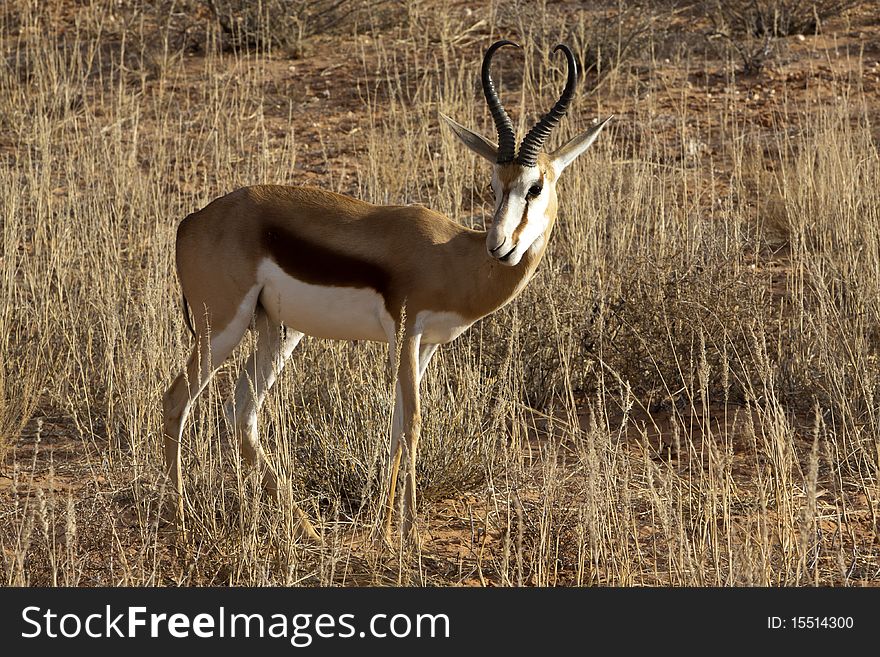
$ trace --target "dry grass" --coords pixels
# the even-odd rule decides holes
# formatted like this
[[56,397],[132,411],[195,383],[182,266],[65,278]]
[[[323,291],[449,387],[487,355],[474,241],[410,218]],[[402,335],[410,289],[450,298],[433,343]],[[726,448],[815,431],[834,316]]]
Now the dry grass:
[[[660,3],[648,24],[541,4],[528,20],[514,20],[507,3],[468,9],[412,3],[404,15],[352,24],[349,33],[308,37],[305,60],[291,60],[266,45],[255,51],[226,49],[219,24],[195,2],[163,12],[134,3],[13,1],[0,11],[0,218],[4,245],[0,260],[0,476],[0,572],[6,585],[304,584],[661,585],[860,585],[880,582],[877,530],[880,456],[880,162],[873,125],[878,107],[877,55],[839,47],[835,61],[819,42],[775,78],[739,80],[735,61],[715,61],[698,46],[673,48],[668,44],[689,17]],[[616,54],[589,73],[575,110],[555,138],[574,133],[596,115],[619,113],[614,126],[562,180],[560,221],[540,273],[520,299],[438,353],[423,384],[425,423],[420,453],[421,547],[415,555],[379,553],[363,540],[373,521],[393,402],[383,345],[303,341],[263,409],[261,425],[265,443],[324,532],[327,547],[314,550],[293,542],[289,514],[265,501],[229,438],[221,406],[247,350],[240,350],[196,404],[184,452],[188,511],[194,526],[193,544],[179,551],[164,519],[159,399],[188,350],[172,262],[176,222],[215,197],[245,184],[310,182],[381,203],[419,202],[476,226],[491,211],[486,168],[438,127],[437,110],[492,135],[476,79],[482,47],[500,33],[531,45],[523,60],[499,61],[505,102],[523,126],[553,101],[562,69],[544,56],[558,39],[617,44]],[[817,72],[824,84],[797,86],[798,65]],[[771,106],[753,101],[781,79]]]

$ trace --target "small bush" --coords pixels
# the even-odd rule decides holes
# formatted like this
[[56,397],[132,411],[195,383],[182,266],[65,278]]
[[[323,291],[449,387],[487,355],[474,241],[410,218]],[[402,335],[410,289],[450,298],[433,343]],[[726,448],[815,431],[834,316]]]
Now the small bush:
[[352,24],[360,14],[370,4],[359,0],[262,0],[258,2],[250,2],[246,0],[205,0],[227,38],[233,47],[249,49],[254,48],[267,50],[278,48],[294,56],[301,55],[304,40],[317,34],[336,33]]
[[728,33],[747,35],[757,37],[780,37],[798,34],[813,34],[820,31],[822,22],[830,18],[836,17],[857,4],[854,0],[821,0],[817,1],[799,0],[713,0],[705,3],[705,11],[716,23],[716,27]]

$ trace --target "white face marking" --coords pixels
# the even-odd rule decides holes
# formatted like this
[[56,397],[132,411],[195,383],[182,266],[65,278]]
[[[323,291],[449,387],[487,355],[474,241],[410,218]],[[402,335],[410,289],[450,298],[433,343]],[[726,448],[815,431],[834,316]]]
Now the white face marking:
[[[549,222],[547,212],[550,200],[552,183],[544,177],[543,183],[539,169],[535,166],[526,169],[504,189],[495,170],[491,181],[495,199],[495,215],[487,236],[487,249],[490,255],[498,259],[503,265],[516,266],[523,256],[545,231]],[[539,188],[540,192],[536,196],[529,193],[532,188]],[[526,213],[526,224],[521,227],[524,213]]]
[[329,339],[387,341],[387,333],[383,326],[393,322],[384,305],[384,300],[379,293],[369,288],[336,287],[308,284],[288,275],[272,260],[264,259],[258,268],[257,276],[262,286],[260,302],[272,319],[307,335]]

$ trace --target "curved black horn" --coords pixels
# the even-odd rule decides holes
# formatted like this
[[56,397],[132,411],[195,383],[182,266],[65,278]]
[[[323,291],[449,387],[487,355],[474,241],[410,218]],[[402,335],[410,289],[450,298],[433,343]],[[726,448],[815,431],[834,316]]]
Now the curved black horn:
[[499,145],[497,159],[498,163],[510,162],[515,158],[516,138],[511,119],[503,107],[493,83],[490,73],[491,60],[495,52],[500,48],[507,45],[518,47],[518,45],[508,40],[500,40],[491,45],[485,53],[481,70],[481,76],[483,91],[497,130]]
[[547,138],[552,130],[566,113],[578,82],[578,73],[576,61],[573,53],[566,45],[560,44],[554,47],[553,53],[562,50],[567,60],[567,79],[565,87],[560,97],[551,110],[536,123],[523,140],[516,161],[523,166],[536,166],[537,156]]

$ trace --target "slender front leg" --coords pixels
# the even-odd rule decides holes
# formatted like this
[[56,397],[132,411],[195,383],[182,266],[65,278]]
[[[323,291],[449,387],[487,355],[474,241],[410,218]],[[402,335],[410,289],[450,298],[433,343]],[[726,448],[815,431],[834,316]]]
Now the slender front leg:
[[398,381],[395,388],[395,401],[392,418],[392,429],[387,470],[389,479],[388,487],[384,509],[384,537],[387,543],[391,543],[391,527],[394,503],[401,456],[401,448],[403,432],[403,418],[402,395]]
[[414,540],[416,536],[415,518],[416,514],[416,455],[422,430],[422,414],[419,396],[419,341],[421,336],[417,335],[403,344],[403,350],[408,355],[405,359],[401,354],[400,373],[399,371],[401,397],[403,401],[403,428],[404,450],[407,459],[406,484],[403,495],[403,535],[408,540]]
[[402,401],[403,417],[403,455],[406,459],[407,469],[405,473],[406,481],[404,493],[402,528],[404,537],[408,540],[415,539],[416,481],[416,457],[421,428],[420,397],[419,392],[419,356],[420,334],[406,337],[402,347],[398,377]]
[[[405,420],[404,395],[402,387],[406,342],[400,356],[400,369],[397,374],[397,382],[395,390],[395,402],[392,420],[392,432],[388,464],[389,482],[383,511],[384,515],[384,537],[387,542],[391,542],[391,528],[396,488],[403,448],[404,438],[412,433],[405,430]],[[419,402],[419,385],[430,361],[439,346],[435,344],[420,344],[420,336],[415,336],[419,344],[410,346],[418,351],[418,367],[415,388],[415,397],[417,406]],[[396,351],[394,344],[390,342],[389,356],[393,370]]]

